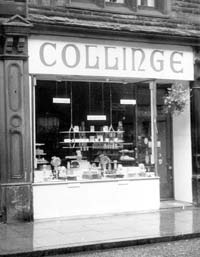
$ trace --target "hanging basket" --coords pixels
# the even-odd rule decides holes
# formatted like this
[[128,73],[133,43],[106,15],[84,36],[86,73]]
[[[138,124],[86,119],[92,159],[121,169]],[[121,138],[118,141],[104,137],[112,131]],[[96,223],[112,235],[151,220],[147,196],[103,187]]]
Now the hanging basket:
[[174,83],[171,88],[168,88],[168,92],[164,98],[164,112],[166,113],[170,113],[173,115],[178,115],[184,111],[186,105],[189,98],[188,95],[188,91],[186,87],[183,84],[179,83]]

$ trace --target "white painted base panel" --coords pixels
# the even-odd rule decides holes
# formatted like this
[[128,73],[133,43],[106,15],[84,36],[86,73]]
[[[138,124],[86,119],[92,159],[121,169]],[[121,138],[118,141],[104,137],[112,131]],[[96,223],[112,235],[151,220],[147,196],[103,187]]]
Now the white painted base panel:
[[153,178],[139,178],[119,180],[91,181],[71,182],[48,182],[33,184],[33,197],[34,219],[60,218],[65,217],[97,215],[139,211],[156,210],[160,208],[159,177]]

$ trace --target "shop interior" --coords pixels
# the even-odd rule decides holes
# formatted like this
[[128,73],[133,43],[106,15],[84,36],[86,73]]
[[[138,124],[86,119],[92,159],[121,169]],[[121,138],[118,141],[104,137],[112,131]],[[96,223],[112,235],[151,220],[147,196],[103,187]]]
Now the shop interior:
[[[84,180],[124,178],[136,176],[155,176],[154,164],[152,160],[151,127],[150,89],[148,84],[142,83],[118,83],[96,82],[70,81],[58,81],[38,80],[35,89],[35,163],[34,182],[64,180],[68,181],[72,180]],[[157,108],[161,110],[163,103],[162,97],[166,91],[162,89],[157,91],[158,97]]]

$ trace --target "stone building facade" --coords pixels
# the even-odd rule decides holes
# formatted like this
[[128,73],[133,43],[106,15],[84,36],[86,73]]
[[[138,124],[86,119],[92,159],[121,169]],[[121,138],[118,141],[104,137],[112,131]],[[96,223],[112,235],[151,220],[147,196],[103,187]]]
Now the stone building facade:
[[193,197],[193,203],[199,205],[200,201],[200,109],[199,101],[200,93],[200,0],[187,0],[155,1],[155,7],[148,6],[148,2],[144,5],[138,5],[137,0],[126,0],[122,3],[117,1],[93,0],[80,1],[76,0],[26,0],[16,1],[12,0],[6,1],[0,0],[0,142],[0,211],[1,219],[6,222],[21,221],[29,221],[33,219],[33,203],[32,199],[33,167],[32,125],[32,115],[30,107],[30,97],[31,93],[28,60],[29,56],[28,47],[28,40],[31,35],[37,36],[77,37],[93,38],[105,40],[120,40],[149,43],[192,47],[194,54],[194,81],[190,81],[191,93],[192,163],[192,176],[191,180]]

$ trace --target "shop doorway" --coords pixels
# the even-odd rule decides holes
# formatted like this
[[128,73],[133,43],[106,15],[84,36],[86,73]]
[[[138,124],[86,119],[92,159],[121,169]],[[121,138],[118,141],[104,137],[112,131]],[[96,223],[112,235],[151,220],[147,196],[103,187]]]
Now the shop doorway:
[[[173,199],[174,195],[173,188],[173,177],[172,144],[172,122],[171,115],[165,113],[164,108],[164,97],[168,89],[172,85],[166,85],[162,84],[157,86],[157,127],[158,133],[157,144],[157,157],[158,175],[160,178],[160,197],[162,200]],[[138,137],[139,139],[140,136],[141,140],[138,139],[138,152],[139,158],[141,162],[145,163],[145,166],[149,169],[151,169],[150,158],[150,148],[148,148],[148,144],[151,143],[151,123],[150,100],[150,93],[147,87],[141,84],[138,84],[137,96],[139,101],[137,108],[137,125]],[[146,142],[146,144],[139,142]]]
[[164,114],[159,110],[163,110],[163,108],[161,108],[160,101],[162,101],[163,96],[165,92],[165,88],[159,88],[158,86],[158,115],[157,119],[158,139],[158,161],[157,159],[158,167],[158,174],[160,178],[160,196],[161,200],[172,199],[173,199],[174,195],[173,188],[173,171],[172,150],[172,120],[170,114]]

